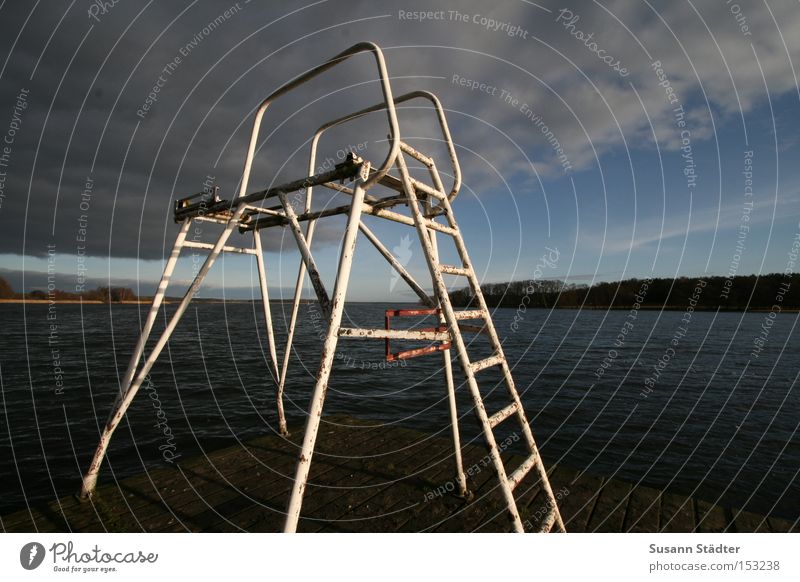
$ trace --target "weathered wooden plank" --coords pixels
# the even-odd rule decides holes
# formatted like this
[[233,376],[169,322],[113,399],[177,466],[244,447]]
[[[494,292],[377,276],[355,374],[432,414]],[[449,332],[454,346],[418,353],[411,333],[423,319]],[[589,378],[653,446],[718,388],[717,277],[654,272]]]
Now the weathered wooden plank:
[[[400,508],[413,506],[423,501],[422,486],[417,476],[452,453],[452,446],[444,439],[420,439],[420,433],[407,432],[403,429],[395,428],[386,434],[388,449],[398,451],[393,454],[386,454],[387,450],[377,451],[380,455],[362,460],[362,474],[367,478],[359,480],[357,489],[350,489],[348,485],[356,476],[348,476],[342,484],[343,488],[338,491],[332,490],[317,494],[317,506],[309,509],[308,516],[322,520],[315,524],[310,523],[306,526],[312,529],[320,528],[327,531],[354,531],[354,527],[374,522],[378,529],[395,529],[404,518],[398,512]],[[409,444],[398,450],[396,445],[404,441]],[[380,525],[375,518],[380,515],[384,516]],[[323,510],[328,518],[319,518]]]
[[694,531],[705,533],[719,533],[727,531],[730,524],[725,512],[723,508],[701,499],[695,499],[695,506],[696,523]]
[[[304,500],[300,531],[304,531],[304,521],[315,523],[319,520],[329,519],[333,502],[341,497],[345,497],[355,491],[372,477],[372,464],[364,459],[370,459],[384,447],[397,447],[397,435],[390,430],[375,432],[361,449],[351,447],[344,449],[349,452],[347,458],[329,457],[315,458]],[[288,479],[270,492],[270,500],[275,501],[276,505],[267,505],[262,512],[246,507],[231,517],[231,521],[238,527],[250,529],[251,524],[258,522],[265,526],[265,515],[268,514],[271,519],[276,512],[282,515],[291,486],[291,479],[294,475],[294,467],[287,475]],[[325,507],[325,515],[321,517],[314,513],[320,505]]]
[[[274,455],[282,456],[291,450],[295,460],[302,434],[302,427],[295,427],[294,436],[288,439],[276,434],[256,438],[245,444],[238,444],[181,462],[177,467],[165,467],[122,481],[119,486],[99,487],[97,496],[108,510],[104,513],[106,518],[113,514],[113,508],[119,508],[121,512],[118,521],[124,523],[131,522],[136,525],[125,529],[132,531],[148,530],[142,523],[154,515],[170,515],[169,521],[180,523],[173,511],[197,500],[197,496],[192,497],[193,489],[198,488],[187,480],[187,474],[191,474],[201,487],[206,480],[212,480],[218,487],[211,486],[211,491],[203,487],[205,493],[212,494],[222,488],[230,490],[229,480],[236,480],[252,472],[254,466],[260,462],[265,473],[269,474],[271,464],[275,463]],[[328,448],[339,451],[343,449],[343,440],[357,444],[368,438],[375,425],[369,422],[332,414],[321,426],[320,433],[323,438],[318,451],[319,456],[325,455]],[[265,456],[264,452],[273,453]]]
[[780,533],[797,532],[798,530],[798,521],[793,522],[783,519],[772,517],[768,517],[768,523],[771,531]]
[[566,485],[570,492],[562,501],[560,508],[567,532],[587,532],[587,524],[597,501],[598,496],[603,485],[603,479],[586,473],[577,473]]
[[766,517],[760,516],[748,511],[740,511],[733,511],[736,531],[740,533],[764,533],[770,531]]
[[639,485],[640,486],[634,486],[629,496],[626,514],[623,523],[623,531],[628,532],[655,532],[660,531],[660,510],[661,498],[659,490]]
[[[418,475],[416,498],[421,500],[414,505],[403,505],[399,502],[389,507],[388,511],[398,512],[403,508],[402,514],[398,515],[398,523],[395,531],[402,532],[416,532],[438,527],[440,523],[460,507],[464,506],[468,501],[458,497],[458,488],[455,474],[454,455],[451,449],[447,455],[443,456],[438,462],[428,467],[426,471]],[[472,486],[468,478],[468,487]],[[424,527],[419,526],[424,522]]]
[[[197,526],[215,531],[238,531],[244,529],[255,531],[280,531],[283,519],[283,513],[294,475],[297,457],[297,448],[285,452],[276,479],[267,482],[254,475],[238,480],[242,488],[238,493],[231,494],[229,486],[227,492],[217,494],[213,505],[193,520]],[[375,444],[377,432],[370,430],[362,430],[358,437],[344,438],[340,428],[329,426],[321,429],[320,438],[325,440],[326,444],[319,447],[312,464],[309,480],[309,490],[322,480],[337,475],[343,471],[346,458],[338,456],[346,452],[350,454],[363,448]],[[293,438],[302,438],[302,430],[295,430]]]
[[596,504],[586,528],[590,532],[618,532],[622,529],[632,488],[632,484],[620,481],[605,480]]
[[690,532],[694,531],[696,524],[692,499],[684,495],[666,492],[662,492],[661,497],[661,522],[659,531],[666,532]]
[[[495,519],[491,531],[507,531],[511,528],[506,512],[493,463],[482,445],[474,445],[465,446],[463,452],[465,473],[467,474],[469,485],[474,497],[470,503],[456,505],[450,514],[439,522],[432,531],[440,532],[488,530],[489,526],[488,521]],[[505,460],[509,460],[507,455],[502,455]]]

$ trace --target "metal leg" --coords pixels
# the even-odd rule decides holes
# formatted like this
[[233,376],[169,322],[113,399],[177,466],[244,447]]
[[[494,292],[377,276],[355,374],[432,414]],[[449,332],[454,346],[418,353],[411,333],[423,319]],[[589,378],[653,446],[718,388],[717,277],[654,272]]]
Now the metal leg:
[[142,355],[167,289],[173,272],[191,224],[191,220],[187,220],[182,224],[177,236],[171,253],[167,261],[145,322],[134,351],[130,358],[127,370],[120,387],[120,391],[112,408],[112,413],[129,389],[136,369]]
[[276,395],[279,421],[279,429],[282,435],[289,436],[283,405],[283,395],[287,370],[290,357],[303,283],[307,270],[310,277],[322,311],[326,317],[330,316],[330,302],[310,250],[310,246],[313,238],[315,221],[309,223],[305,237],[303,234],[294,211],[289,200],[283,193],[279,196],[290,224],[302,257],[301,265],[298,274],[286,347]]
[[335,353],[352,263],[365,192],[360,180],[355,185],[351,208],[344,236],[331,307],[329,328],[324,344],[316,383],[311,399],[305,433],[293,487],[288,506],[284,532],[291,533],[296,531],[301,509],[303,496],[307,481],[327,388]]
[[266,272],[263,256],[262,244],[260,230],[253,230],[256,253],[256,259],[259,276],[259,281],[268,340],[268,344],[272,366],[270,371],[276,383],[279,377],[278,370],[276,347],[270,306]]
[[[280,371],[280,378],[277,387],[276,397],[279,421],[279,427],[280,431],[283,436],[289,436],[285,415],[283,401],[283,396],[285,388],[286,377],[290,358],[296,324],[302,292],[302,288],[306,272],[305,262],[300,261],[296,285],[294,294],[285,350],[283,356],[282,365]],[[309,221],[306,231],[306,242],[310,246],[312,242],[316,221]]]
[[[424,252],[439,301],[448,326],[452,331],[453,339],[475,406],[475,411],[481,424],[489,455],[497,473],[501,491],[506,501],[515,531],[522,533],[524,530],[502,460],[488,417],[476,379],[472,371],[464,342],[458,330],[458,325],[452,305],[437,262],[433,260],[434,252],[424,221],[403,155],[398,154],[397,164],[409,201],[409,205]],[[463,265],[471,270],[471,265],[465,260]],[[454,237],[458,246],[458,237]]]
[[463,467],[458,420],[452,365],[450,357],[450,350],[444,350],[442,353],[443,363],[445,371],[446,384],[451,422],[452,435],[454,446],[454,454],[456,474],[456,478],[459,488],[459,495],[465,499],[470,501],[474,495],[469,491]]
[[118,400],[105,426],[92,461],[88,470],[84,476],[80,494],[81,499],[91,497],[95,488],[99,470],[107,450],[111,437],[150,370],[166,344],[204,278],[219,255],[238,222],[245,206],[241,206],[235,213],[220,236],[183,298],[176,311],[145,362],[141,370],[126,391],[124,397]]

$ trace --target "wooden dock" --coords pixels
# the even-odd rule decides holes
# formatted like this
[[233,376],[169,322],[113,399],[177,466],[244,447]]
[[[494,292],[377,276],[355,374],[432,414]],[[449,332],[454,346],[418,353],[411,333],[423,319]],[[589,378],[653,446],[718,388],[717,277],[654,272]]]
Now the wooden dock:
[[[464,446],[464,462],[475,497],[469,504],[454,496],[452,448],[450,440],[404,428],[339,417],[325,418],[321,428],[298,532],[483,532],[508,531],[510,527],[494,473],[482,446]],[[4,532],[183,532],[280,531],[303,430],[297,426],[288,440],[273,434],[113,483],[108,469],[102,472],[97,492],[92,502],[81,502],[70,496],[0,518]],[[550,477],[568,532],[785,532],[798,529],[796,523],[713,505],[704,501],[556,466],[550,468]],[[545,513],[544,498],[532,474],[520,486],[519,506],[525,527],[534,530]]]

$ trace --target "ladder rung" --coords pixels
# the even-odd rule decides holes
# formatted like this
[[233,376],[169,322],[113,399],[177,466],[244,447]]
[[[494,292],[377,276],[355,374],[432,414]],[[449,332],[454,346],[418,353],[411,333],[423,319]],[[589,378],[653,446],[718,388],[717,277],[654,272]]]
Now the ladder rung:
[[508,418],[517,411],[517,406],[516,402],[512,402],[512,403],[496,413],[489,417],[488,421],[491,428],[495,428],[499,424]]
[[411,177],[411,182],[415,189],[416,190],[433,197],[439,200],[443,200],[447,197],[446,193],[442,192],[423,183]]
[[488,358],[481,360],[476,361],[470,364],[470,367],[473,373],[481,371],[487,368],[501,364],[504,360],[503,355],[495,355]]
[[539,461],[537,453],[533,453],[527,458],[522,463],[507,479],[510,488],[513,491],[536,464]]
[[424,219],[423,217],[422,221],[424,226],[431,229],[454,237],[458,234],[457,230],[448,226],[439,223],[434,220],[430,219]]
[[423,154],[408,144],[400,140],[399,146],[402,151],[422,163],[429,167],[433,166],[434,164],[433,160],[429,157],[427,155]]
[[456,275],[468,277],[470,275],[470,271],[466,268],[453,266],[452,265],[440,264],[438,269],[443,273],[452,275]]
[[458,320],[481,319],[486,319],[486,311],[478,309],[480,310],[471,310],[455,311],[455,319]]

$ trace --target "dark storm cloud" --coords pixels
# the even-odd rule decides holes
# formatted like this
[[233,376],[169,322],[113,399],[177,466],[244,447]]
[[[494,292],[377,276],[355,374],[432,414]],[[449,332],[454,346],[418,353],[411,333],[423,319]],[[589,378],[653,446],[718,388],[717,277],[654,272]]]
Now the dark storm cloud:
[[[797,9],[774,7],[775,15],[745,2],[752,34],[745,42],[723,1],[701,9],[704,21],[684,8],[666,8],[660,15],[675,26],[692,66],[651,8],[626,2],[607,2],[607,10],[578,3],[582,26],[590,28],[609,53],[625,59],[630,74],[623,79],[556,22],[560,5],[544,3],[548,11],[519,1],[488,7],[484,1],[435,5],[429,3],[323,2],[306,7],[296,2],[155,2],[145,5],[124,0],[102,12],[86,1],[41,4],[31,13],[28,2],[5,3],[0,13],[0,38],[8,58],[0,88],[0,133],[4,133],[23,89],[27,102],[12,149],[0,215],[0,242],[3,252],[42,256],[53,243],[59,253],[75,254],[82,243],[88,255],[161,259],[177,230],[169,215],[171,200],[200,190],[207,177],[212,175],[226,197],[233,195],[239,179],[254,109],[266,94],[296,74],[360,40],[371,39],[385,47],[397,94],[420,87],[439,92],[447,106],[470,186],[495,189],[501,181],[488,168],[521,178],[532,188],[539,188],[533,169],[545,176],[562,173],[552,146],[519,109],[490,89],[505,89],[543,115],[575,169],[591,167],[597,155],[623,144],[623,132],[634,147],[647,147],[650,129],[643,102],[657,131],[671,126],[663,91],[653,80],[650,60],[660,59],[675,72],[672,85],[690,101],[702,89],[723,116],[748,110],[765,97],[760,69],[776,94],[793,89],[793,75],[787,53],[797,59],[800,20]],[[262,137],[274,130],[258,156],[251,187],[301,176],[306,168],[304,140],[321,121],[378,100],[377,84],[355,85],[374,78],[372,61],[363,56],[315,82],[305,93],[279,101],[269,110]],[[366,138],[347,130],[336,136],[340,145],[367,142],[379,151],[386,132],[381,120],[360,126]],[[700,107],[691,111],[697,140],[711,136],[710,115]],[[424,135],[431,125],[424,116],[405,116],[405,135]],[[724,68],[704,26],[714,26],[714,41],[728,59]],[[318,244],[338,240],[337,231],[320,230]],[[442,16],[419,22],[414,11],[439,11]],[[622,35],[612,13],[639,36]],[[663,131],[664,147],[677,147],[669,131]],[[484,89],[454,82],[454,76],[484,85]],[[750,47],[751,40],[762,58],[759,70]],[[158,87],[157,99],[144,110],[153,87]],[[782,24],[783,38],[775,34],[773,16]],[[281,237],[270,236],[267,247],[276,249]],[[78,240],[82,223],[86,231],[86,243]],[[487,160],[479,160],[469,151],[481,151]],[[454,6],[467,20],[453,15]],[[629,89],[636,81],[639,96]],[[732,92],[730,77],[739,82]]]

